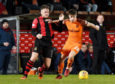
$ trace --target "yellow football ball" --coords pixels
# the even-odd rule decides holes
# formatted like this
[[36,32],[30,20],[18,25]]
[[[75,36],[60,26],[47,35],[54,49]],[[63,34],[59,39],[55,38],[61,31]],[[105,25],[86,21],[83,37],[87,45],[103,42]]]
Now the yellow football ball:
[[79,79],[88,79],[88,72],[84,70],[83,70],[79,72]]

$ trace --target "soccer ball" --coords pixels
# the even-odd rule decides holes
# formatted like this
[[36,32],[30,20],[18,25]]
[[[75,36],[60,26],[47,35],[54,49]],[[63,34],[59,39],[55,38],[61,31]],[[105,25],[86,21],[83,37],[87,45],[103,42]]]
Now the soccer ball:
[[84,70],[83,70],[79,72],[79,79],[88,79],[88,72]]

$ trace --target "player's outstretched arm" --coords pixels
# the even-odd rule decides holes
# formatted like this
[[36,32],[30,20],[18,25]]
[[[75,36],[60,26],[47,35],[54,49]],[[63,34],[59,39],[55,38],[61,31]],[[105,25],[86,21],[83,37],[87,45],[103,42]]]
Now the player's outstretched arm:
[[64,14],[63,13],[59,15],[59,19],[57,20],[51,20],[47,22],[49,23],[59,23],[57,22],[62,21],[63,23],[64,19]]
[[87,21],[85,21],[87,27],[90,27],[95,29],[99,31],[100,26],[99,28],[99,26]]

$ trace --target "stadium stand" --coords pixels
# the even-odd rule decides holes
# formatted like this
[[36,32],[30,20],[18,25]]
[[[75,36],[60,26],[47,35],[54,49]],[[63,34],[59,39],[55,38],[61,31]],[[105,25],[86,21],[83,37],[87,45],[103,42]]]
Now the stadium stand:
[[[30,50],[34,45],[35,36],[34,38],[31,33],[29,32],[31,31],[26,30],[25,31],[21,31],[20,36],[20,46],[19,50],[20,48],[20,53],[30,53]],[[59,52],[60,52],[64,44],[66,39],[67,39],[68,35],[68,32],[66,31],[61,32],[63,33],[59,33],[56,31],[54,31],[55,36],[53,40],[52,38],[53,46],[56,47]],[[113,45],[115,41],[115,31],[107,31],[107,38],[109,46],[109,47],[113,47]],[[90,43],[91,43],[91,41],[89,37],[89,31],[84,31],[83,33],[83,37],[82,41],[87,44]]]

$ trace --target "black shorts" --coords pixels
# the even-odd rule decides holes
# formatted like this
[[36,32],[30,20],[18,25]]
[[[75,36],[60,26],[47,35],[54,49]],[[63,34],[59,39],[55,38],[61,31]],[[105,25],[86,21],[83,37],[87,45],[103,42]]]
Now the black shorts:
[[48,58],[52,58],[53,51],[52,48],[52,44],[48,42],[43,40],[38,40],[38,38],[35,42],[34,49],[33,47],[33,52],[35,52],[41,54],[43,57]]

